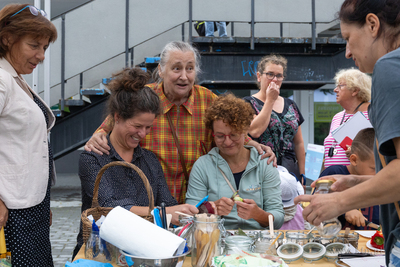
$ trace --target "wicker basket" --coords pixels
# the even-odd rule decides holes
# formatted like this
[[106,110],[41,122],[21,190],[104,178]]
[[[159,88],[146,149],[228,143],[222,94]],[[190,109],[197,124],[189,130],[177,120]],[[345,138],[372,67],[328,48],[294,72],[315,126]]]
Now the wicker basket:
[[92,222],[86,216],[92,215],[96,222],[103,214],[105,216],[114,208],[110,207],[100,207],[98,203],[98,192],[101,179],[102,175],[109,167],[116,166],[123,166],[134,169],[138,173],[142,180],[146,188],[149,199],[149,210],[147,215],[141,217],[153,223],[153,217],[150,212],[154,209],[154,198],[152,189],[150,184],[147,178],[143,172],[138,167],[131,163],[120,161],[114,161],[109,163],[102,167],[97,175],[94,187],[93,194],[92,207],[82,212],[81,218],[82,222],[83,241],[85,244],[89,237],[92,230]]

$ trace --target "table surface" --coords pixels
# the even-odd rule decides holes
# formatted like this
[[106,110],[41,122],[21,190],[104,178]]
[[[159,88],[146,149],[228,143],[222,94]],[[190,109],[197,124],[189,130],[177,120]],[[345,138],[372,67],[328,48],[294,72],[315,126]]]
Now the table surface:
[[[366,247],[366,243],[371,239],[363,237],[360,234],[359,239],[358,246],[358,250],[362,252],[373,252]],[[318,266],[336,266],[334,262],[329,262],[324,256],[324,258],[318,261],[313,262],[313,264],[318,264]],[[310,267],[310,263],[305,263],[303,259],[302,258],[296,261],[295,261],[288,264],[290,266],[305,266]],[[84,259],[85,257],[84,253],[85,249],[84,244],[78,253],[75,258],[75,260],[80,259]],[[182,266],[183,267],[191,267],[191,257],[186,257],[186,258]],[[112,265],[118,267],[117,263]],[[283,230],[281,231],[285,232],[287,231]],[[350,231],[353,232],[355,231]]]

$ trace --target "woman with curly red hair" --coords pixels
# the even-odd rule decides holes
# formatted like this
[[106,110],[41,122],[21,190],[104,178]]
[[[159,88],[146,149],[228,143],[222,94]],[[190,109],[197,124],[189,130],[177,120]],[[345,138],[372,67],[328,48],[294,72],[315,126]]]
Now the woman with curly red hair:
[[[268,165],[266,160],[261,160],[260,156],[255,148],[244,145],[245,141],[254,113],[250,105],[243,100],[230,94],[217,98],[205,113],[205,127],[211,130],[216,146],[208,154],[201,157],[196,161],[191,172],[186,197],[186,203],[195,204],[208,195],[210,201],[215,201],[218,215],[224,215],[226,229],[261,229],[269,226],[268,217],[271,213],[274,218],[274,228],[280,228],[284,220],[284,212],[281,198],[280,179],[278,171],[272,165]],[[233,192],[238,192],[243,201],[236,201],[232,199]]]

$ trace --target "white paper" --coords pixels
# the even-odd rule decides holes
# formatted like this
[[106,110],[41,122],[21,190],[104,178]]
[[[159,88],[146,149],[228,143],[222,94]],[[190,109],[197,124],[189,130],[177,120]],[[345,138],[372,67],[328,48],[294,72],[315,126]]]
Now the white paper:
[[366,118],[362,112],[357,112],[346,122],[335,129],[332,133],[333,138],[340,144],[346,136],[353,140],[354,138],[360,130],[367,128],[372,128],[372,126],[368,119]]
[[182,255],[186,242],[185,240],[172,233],[153,224],[131,212],[119,206],[109,212],[100,229],[100,237],[110,243],[129,254],[139,257],[143,257],[157,259],[168,258],[174,256],[175,252]]
[[386,265],[385,260],[385,256],[374,256],[370,257],[360,257],[349,259],[342,259],[341,261],[352,267],[356,267],[375,266],[384,266]]

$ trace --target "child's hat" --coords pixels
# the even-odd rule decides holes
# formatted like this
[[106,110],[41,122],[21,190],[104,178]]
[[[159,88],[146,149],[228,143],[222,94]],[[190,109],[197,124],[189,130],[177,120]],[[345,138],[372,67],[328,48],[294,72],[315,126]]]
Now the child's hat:
[[[299,188],[297,179],[286,170],[287,169],[283,170],[278,168],[281,180],[281,193],[283,206],[286,207],[294,206],[294,198],[299,195],[302,193],[298,191],[300,188]],[[300,184],[301,189],[302,191],[303,189]]]

